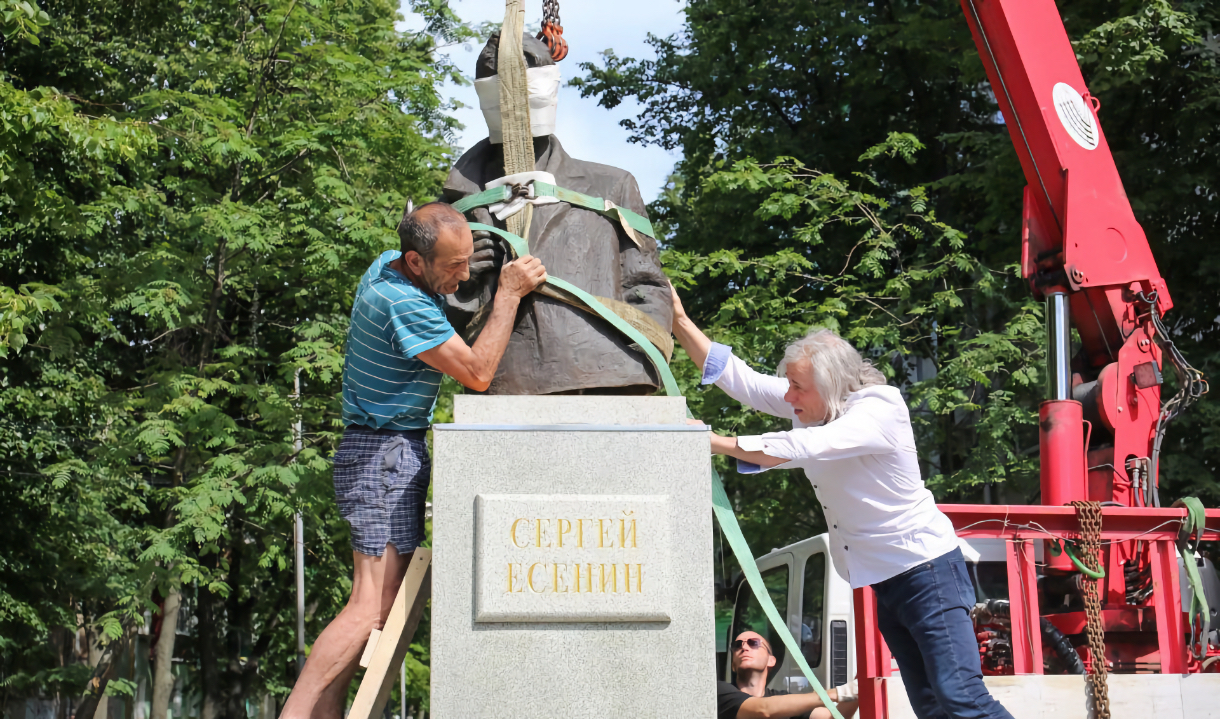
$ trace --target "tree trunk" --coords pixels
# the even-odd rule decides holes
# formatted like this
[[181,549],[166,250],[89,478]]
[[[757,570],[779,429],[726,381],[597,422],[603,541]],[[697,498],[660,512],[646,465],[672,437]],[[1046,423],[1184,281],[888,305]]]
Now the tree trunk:
[[155,649],[153,673],[153,688],[150,719],[167,719],[169,705],[174,686],[174,678],[172,670],[172,662],[176,633],[176,627],[181,599],[181,589],[174,586],[166,597],[162,612],[162,622]]
[[215,597],[206,587],[201,586],[198,590],[198,616],[199,622],[198,635],[202,700],[200,719],[217,719],[221,693],[219,670],[219,658],[217,652],[217,638],[219,629],[216,624],[214,607]]
[[105,649],[99,641],[100,637],[93,628],[87,625],[86,634],[88,657],[88,662],[93,671],[84,694],[78,703],[73,715],[78,719],[106,719],[107,709],[106,702],[104,698],[105,684],[101,683],[109,665],[103,664],[103,656]]
[[119,640],[114,641],[103,647],[97,643],[96,638],[90,632],[89,657],[90,663],[94,668],[91,676],[73,714],[76,719],[107,719],[107,702],[104,695],[109,682],[118,672],[120,659],[125,649],[130,643],[132,632],[131,627],[124,627],[124,634]]

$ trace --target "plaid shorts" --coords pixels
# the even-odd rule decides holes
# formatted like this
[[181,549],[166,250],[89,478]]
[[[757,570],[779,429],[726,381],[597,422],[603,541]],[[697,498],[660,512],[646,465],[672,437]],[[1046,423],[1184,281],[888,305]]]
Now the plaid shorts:
[[430,464],[424,430],[402,431],[347,427],[334,458],[333,482],[340,515],[350,524],[352,549],[363,554],[381,557],[388,542],[393,543],[400,555],[414,550],[424,539],[425,501],[430,481]]

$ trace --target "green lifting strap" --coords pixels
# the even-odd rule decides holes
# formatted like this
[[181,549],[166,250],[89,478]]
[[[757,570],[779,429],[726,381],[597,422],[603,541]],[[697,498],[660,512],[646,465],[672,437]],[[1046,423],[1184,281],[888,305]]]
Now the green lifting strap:
[[[818,681],[804,657],[798,643],[774,604],[759,572],[751,551],[738,523],[719,474],[713,468],[711,472],[713,496],[713,511],[741,567],[745,578],[773,628],[804,675],[835,719],[844,719],[834,703]],[[590,294],[561,279],[548,276],[546,282],[575,296],[643,349],[661,378],[667,396],[682,396],[661,352],[633,327],[609,310]],[[501,229],[478,223],[468,223],[472,230],[489,231],[501,237],[510,245],[514,256],[529,255],[527,240]]]
[[[594,312],[607,321],[641,348],[655,367],[667,394],[674,396],[681,394],[661,352],[637,330],[606,307],[592,295],[564,280],[548,275],[546,283],[576,297]],[[504,230],[479,223],[468,223],[471,229],[491,232],[503,238],[510,246],[515,257],[529,255],[528,244],[526,240]]]
[[1094,579],[1101,579],[1106,576],[1104,570],[1100,571],[1094,571],[1084,564],[1077,553],[1078,547],[1076,543],[1065,540],[1053,539],[1049,541],[1049,547],[1052,555],[1057,557],[1066,552],[1072,562],[1081,573]]
[[507,202],[511,195],[511,189],[507,185],[488,189],[474,195],[469,195],[454,203],[453,208],[464,214],[474,208],[487,206],[501,202]]
[[[655,231],[648,219],[628,209],[609,203],[601,198],[594,197],[539,181],[533,181],[534,191],[536,197],[554,197],[564,202],[590,210],[619,221],[630,237],[634,231],[655,239]],[[472,209],[510,201],[512,196],[511,186],[501,186],[489,189],[477,194],[465,197],[454,203],[453,207],[463,214]],[[635,237],[631,237],[638,244],[643,244]]]
[[[1174,502],[1173,507],[1182,507],[1187,510],[1176,545],[1182,559],[1192,592],[1189,612],[1190,630],[1190,649],[1193,656],[1200,660],[1204,659],[1208,648],[1208,626],[1210,615],[1210,610],[1204,591],[1195,556],[1205,528],[1206,515],[1204,507],[1199,499],[1194,497],[1185,497]],[[1198,640],[1196,641],[1196,630],[1198,630]]]

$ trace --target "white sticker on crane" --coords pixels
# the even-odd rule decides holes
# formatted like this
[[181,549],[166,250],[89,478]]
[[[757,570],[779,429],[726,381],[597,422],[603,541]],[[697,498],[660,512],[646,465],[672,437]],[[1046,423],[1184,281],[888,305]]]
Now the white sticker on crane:
[[1066,83],[1057,83],[1053,89],[1052,99],[1058,116],[1069,136],[1078,144],[1088,150],[1094,150],[1099,145],[1100,133],[1094,112],[1082,95]]

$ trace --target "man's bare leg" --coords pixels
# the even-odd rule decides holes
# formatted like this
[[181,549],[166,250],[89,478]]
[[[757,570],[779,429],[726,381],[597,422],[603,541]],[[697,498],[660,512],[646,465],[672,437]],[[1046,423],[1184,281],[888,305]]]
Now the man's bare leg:
[[280,719],[343,719],[343,712],[348,690],[371,630],[382,626],[388,614],[412,554],[399,555],[393,544],[388,544],[382,558],[353,552],[354,564],[352,596],[345,607],[326,628],[314,643],[303,671],[285,705]]

